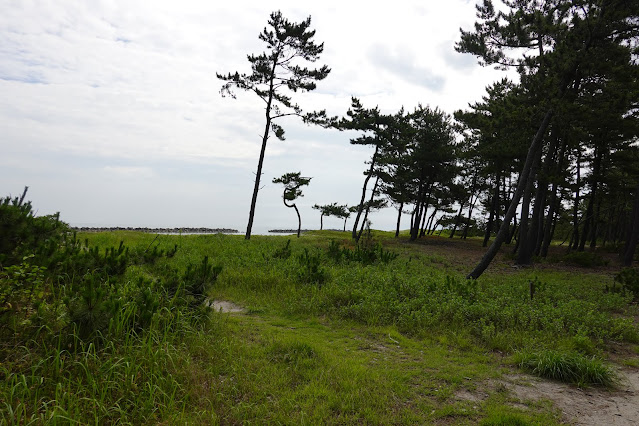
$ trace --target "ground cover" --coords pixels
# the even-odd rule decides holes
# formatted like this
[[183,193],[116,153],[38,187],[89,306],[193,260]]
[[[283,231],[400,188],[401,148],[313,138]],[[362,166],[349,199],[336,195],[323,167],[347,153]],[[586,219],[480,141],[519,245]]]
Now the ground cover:
[[[4,384],[0,389],[0,401],[23,422],[80,421],[86,423],[143,423],[154,422],[208,424],[265,423],[305,424],[332,423],[553,424],[579,417],[547,393],[536,397],[521,393],[523,377],[543,371],[526,368],[532,360],[551,359],[559,370],[578,364],[590,372],[592,361],[601,367],[594,375],[577,375],[568,389],[597,389],[598,394],[614,398],[627,387],[622,374],[637,370],[637,310],[630,294],[606,291],[618,269],[612,263],[595,268],[583,268],[561,263],[544,263],[530,269],[512,268],[507,246],[498,261],[477,283],[462,278],[482,252],[479,240],[462,241],[432,236],[413,244],[376,231],[356,248],[345,232],[325,231],[305,233],[302,238],[253,236],[250,241],[230,235],[154,235],[131,232],[90,233],[79,235],[89,246],[110,247],[123,243],[147,253],[177,251],[170,257],[159,257],[154,262],[131,265],[124,274],[124,282],[162,282],[201,263],[203,258],[222,269],[207,293],[210,301],[234,302],[243,312],[207,311],[204,320],[151,322],[149,328],[115,339],[115,343],[84,347],[77,351],[50,347],[43,353],[29,343],[22,347],[23,356],[6,357],[2,364]],[[57,376],[46,372],[56,357],[62,361]],[[600,374],[611,380],[607,387],[597,385]]]

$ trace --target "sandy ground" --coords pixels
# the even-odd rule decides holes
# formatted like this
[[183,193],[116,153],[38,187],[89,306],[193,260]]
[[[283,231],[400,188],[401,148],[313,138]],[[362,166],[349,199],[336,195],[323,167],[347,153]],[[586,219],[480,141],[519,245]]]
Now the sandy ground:
[[639,424],[639,370],[624,369],[618,371],[621,381],[617,388],[611,390],[596,388],[581,389],[570,385],[522,374],[505,375],[501,380],[488,382],[485,386],[479,386],[484,389],[471,391],[463,389],[456,393],[456,397],[461,400],[474,401],[487,399],[488,395],[487,391],[493,391],[499,387],[506,387],[519,402],[512,404],[523,409],[527,407],[526,403],[532,403],[542,400],[550,400],[554,406],[562,412],[564,421],[569,424],[594,426],[613,425],[626,426]]
[[218,300],[214,300],[212,301],[208,301],[208,305],[216,311],[220,312],[233,313],[241,313],[245,311],[245,309],[231,302]]
[[531,400],[550,399],[562,412],[566,421],[572,424],[581,425],[639,425],[639,370],[620,370],[621,384],[614,390],[608,390],[596,388],[580,389],[574,386],[536,378],[528,377],[524,382],[520,379],[524,376],[507,377],[505,385],[519,398],[523,401]]

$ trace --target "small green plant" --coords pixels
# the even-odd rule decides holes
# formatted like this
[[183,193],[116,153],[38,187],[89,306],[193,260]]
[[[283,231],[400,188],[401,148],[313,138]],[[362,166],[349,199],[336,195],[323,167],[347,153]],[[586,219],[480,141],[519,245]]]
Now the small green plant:
[[335,262],[338,263],[343,259],[344,254],[341,246],[340,243],[335,240],[331,240],[328,247],[327,252],[327,256]]
[[298,277],[301,282],[317,284],[321,286],[328,278],[328,273],[321,267],[321,255],[319,252],[312,254],[306,247],[304,250],[298,257],[298,261],[300,265],[300,269],[298,271]]
[[613,370],[602,362],[600,359],[583,355],[578,353],[564,353],[552,350],[545,350],[540,352],[520,352],[515,355],[515,361],[519,367],[535,375],[542,377],[570,383],[580,386],[596,385],[607,386],[612,386],[617,382],[617,378]]
[[282,259],[287,259],[291,257],[292,251],[290,247],[291,240],[289,239],[288,239],[285,245],[275,250],[273,254],[273,258]]
[[211,285],[215,282],[222,269],[222,266],[214,266],[210,264],[208,256],[204,256],[202,262],[197,266],[190,264],[188,265],[183,277],[184,288],[187,296],[191,298],[189,304],[192,308],[203,304],[206,298],[206,294]]

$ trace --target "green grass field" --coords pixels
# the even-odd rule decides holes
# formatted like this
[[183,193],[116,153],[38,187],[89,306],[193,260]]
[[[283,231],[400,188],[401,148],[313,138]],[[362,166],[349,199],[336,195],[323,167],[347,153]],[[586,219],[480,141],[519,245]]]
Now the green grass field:
[[318,231],[296,237],[253,236],[250,241],[227,235],[160,236],[126,232],[84,234],[78,237],[104,249],[124,241],[126,246],[169,251],[177,244],[176,255],[127,268],[122,283],[144,282],[156,292],[160,287],[152,283],[169,279],[171,268],[181,271],[202,261],[203,256],[222,269],[208,292],[209,300],[229,301],[245,309],[238,313],[207,311],[195,321],[169,313],[173,305],[161,303],[144,329],[118,334],[111,323],[108,330],[113,337],[93,344],[81,339],[33,340],[5,352],[0,370],[0,401],[3,422],[10,424],[324,424],[560,424],[561,412],[549,400],[522,401],[500,383],[504,376],[526,372],[583,386],[615,387],[617,367],[634,368],[639,339],[637,307],[630,294],[605,290],[613,284],[614,264],[593,268],[580,268],[561,263],[540,263],[535,268],[515,269],[507,259],[508,246],[487,273],[474,283],[463,278],[482,252],[479,241],[428,237],[412,244],[407,239],[376,231],[357,250],[346,232]]

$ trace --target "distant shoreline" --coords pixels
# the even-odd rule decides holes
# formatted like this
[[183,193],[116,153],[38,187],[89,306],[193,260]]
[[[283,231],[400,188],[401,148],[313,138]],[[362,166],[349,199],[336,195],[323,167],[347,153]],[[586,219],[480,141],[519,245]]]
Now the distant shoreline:
[[120,231],[133,231],[151,233],[162,233],[177,234],[181,233],[196,234],[232,234],[239,233],[239,231],[235,229],[225,228],[210,228],[202,227],[160,228],[138,227],[71,227],[71,229],[81,232],[97,232]]

